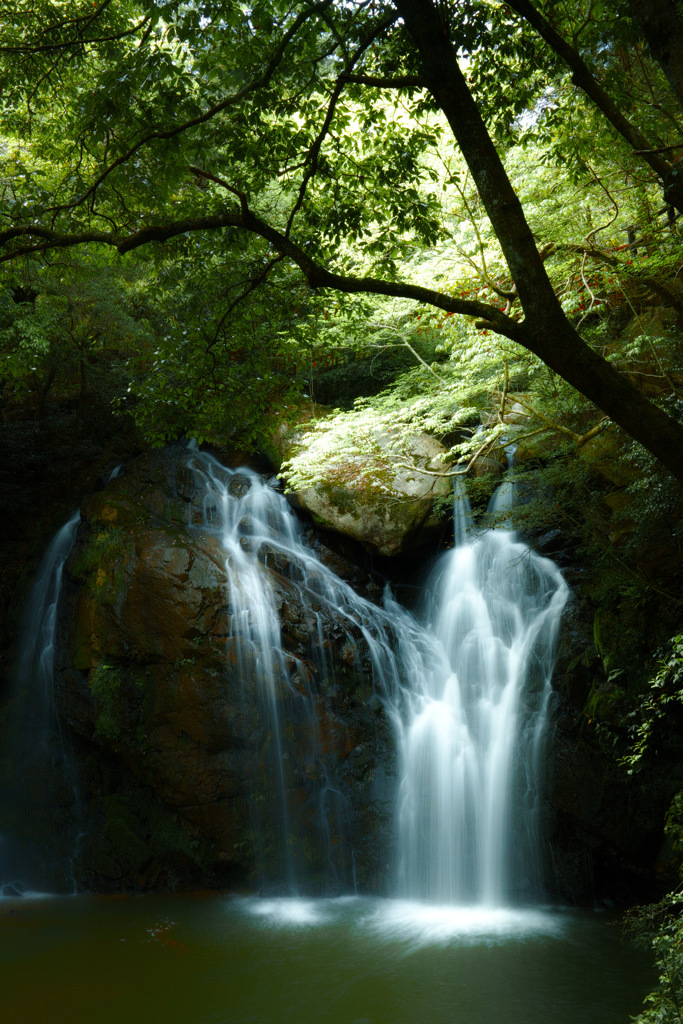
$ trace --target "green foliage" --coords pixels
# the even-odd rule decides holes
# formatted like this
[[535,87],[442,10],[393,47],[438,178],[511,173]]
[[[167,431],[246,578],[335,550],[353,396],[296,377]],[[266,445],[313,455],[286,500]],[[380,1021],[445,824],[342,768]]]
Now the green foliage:
[[82,398],[87,390],[97,388],[105,400],[120,396],[129,380],[125,363],[130,352],[142,352],[148,344],[151,334],[144,304],[143,274],[134,268],[122,273],[109,262],[83,250],[78,257],[58,259],[49,267],[32,267],[29,273],[19,277],[11,272],[0,273],[0,393],[6,404],[37,393],[39,397],[38,415],[43,416],[48,392],[63,397],[76,393]]
[[679,865],[679,874],[683,873],[683,791],[679,791],[672,799],[667,815],[665,825],[665,833],[670,839],[674,856],[678,859]]
[[88,684],[95,700],[97,709],[97,715],[95,733],[104,739],[115,742],[120,738],[123,722],[122,694],[123,678],[122,668],[115,666],[111,666],[101,662],[91,671],[88,678]]
[[678,892],[669,895],[657,904],[638,907],[628,913],[625,924],[626,929],[633,934],[639,944],[653,951],[659,977],[657,986],[645,999],[646,1009],[634,1019],[635,1024],[682,1024],[683,1016],[683,895]]
[[108,524],[92,536],[76,567],[76,572],[89,571],[95,571],[103,566],[108,565],[120,555],[121,551],[128,543],[129,537],[126,531],[120,526]]
[[121,592],[125,584],[125,577],[122,557],[130,542],[130,537],[124,529],[114,524],[108,524],[99,528],[89,539],[87,546],[80,555],[74,567],[74,573],[88,576],[88,585],[96,602],[111,601]]
[[[627,914],[625,925],[627,930],[632,932],[640,945],[653,951],[659,982],[645,1000],[646,1008],[635,1020],[636,1024],[682,1024],[683,1016],[683,896],[679,887],[656,904],[636,907]],[[665,733],[680,726],[680,706],[683,702],[683,636],[677,635],[671,639],[667,652],[659,659],[657,672],[652,678],[636,712],[632,716],[635,722],[631,729],[631,753],[621,761],[631,773],[640,770],[646,761],[665,740]],[[683,790],[673,796],[666,816],[665,829],[674,858],[678,861],[679,874],[683,875]]]
[[[84,0],[72,0],[58,13],[52,3],[20,1],[3,24],[0,42],[0,235],[21,259],[0,281],[0,381],[5,397],[36,393],[42,410],[49,389],[83,387],[87,373],[154,444],[182,434],[249,449],[258,445],[264,419],[306,395],[338,404],[350,414],[339,437],[368,432],[352,398],[384,392],[372,408],[394,436],[419,428],[439,434],[462,469],[486,437],[471,435],[483,403],[496,418],[496,399],[506,388],[532,396],[531,430],[584,433],[590,408],[545,371],[540,362],[467,318],[461,321],[401,300],[336,296],[306,284],[278,241],[210,224],[227,210],[247,208],[303,253],[339,274],[393,283],[401,279],[520,315],[509,270],[469,172],[433,99],[417,87],[378,89],[366,79],[415,75],[417,56],[389,3],[296,5],[264,0],[253,8],[217,0],[199,5],[127,0],[94,8]],[[509,6],[464,0],[439,6],[444,25],[467,60],[468,78],[480,109],[495,136],[562,305],[600,352],[627,372],[665,378],[657,403],[679,387],[680,345],[673,330],[665,337],[647,329],[623,344],[611,316],[641,314],[646,291],[672,283],[671,302],[681,257],[678,238],[663,231],[660,188],[571,80],[565,65]],[[578,48],[625,111],[633,110],[660,146],[679,138],[678,113],[659,70],[640,41],[628,6],[583,1],[547,11],[557,29]],[[135,236],[151,224],[179,227],[166,242],[110,259],[102,254],[113,239]],[[45,234],[24,236],[36,226],[66,239],[85,238],[78,258],[55,255]],[[639,224],[640,249],[626,249],[628,225]],[[389,368],[388,345],[403,356]],[[410,356],[420,368],[415,375],[404,363]],[[321,381],[320,366],[336,365]]]
[[274,268],[259,288],[251,288],[250,277],[257,279],[265,268],[252,246],[236,244],[233,250],[220,240],[192,238],[175,251],[175,258],[157,265],[154,292],[147,301],[154,332],[154,347],[131,356],[129,364],[132,378],[126,395],[117,406],[131,415],[146,437],[157,444],[185,433],[202,440],[254,449],[259,424],[275,405],[284,404],[300,394],[304,384],[303,363],[306,359],[299,348],[300,321],[306,314],[307,298],[300,284],[283,268]]
[[648,689],[640,702],[638,709],[632,713],[633,725],[631,731],[632,751],[622,762],[632,772],[639,769],[646,755],[661,738],[664,728],[672,728],[673,713],[677,706],[683,705],[683,635],[676,635],[670,642],[668,652],[658,660],[658,672],[650,679]]

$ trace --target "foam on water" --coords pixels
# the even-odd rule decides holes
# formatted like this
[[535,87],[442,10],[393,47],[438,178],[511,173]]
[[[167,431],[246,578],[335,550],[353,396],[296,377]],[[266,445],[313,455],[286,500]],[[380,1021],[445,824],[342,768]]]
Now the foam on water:
[[561,917],[556,913],[540,909],[491,908],[479,905],[467,906],[442,905],[400,900],[387,900],[377,904],[371,913],[361,921],[361,926],[384,940],[408,943],[411,947],[448,944],[465,945],[476,943],[506,941],[536,937],[550,937],[560,935],[564,929]]
[[307,927],[327,923],[331,917],[330,908],[334,901],[330,900],[317,900],[288,897],[261,899],[256,897],[237,900],[237,905],[247,913],[257,918],[265,919],[270,926],[277,927]]
[[63,895],[54,893],[29,889],[24,889],[19,886],[15,887],[10,883],[6,883],[0,890],[0,903],[5,904],[13,904],[20,905],[27,902],[56,899]]
[[479,905],[459,906],[404,900],[355,897],[304,899],[291,897],[271,898],[248,897],[229,901],[229,907],[237,907],[245,914],[275,929],[297,929],[324,926],[336,927],[342,924],[383,944],[390,943],[413,949],[428,946],[487,944],[527,939],[560,937],[566,929],[566,919],[557,910],[538,908],[490,908]]

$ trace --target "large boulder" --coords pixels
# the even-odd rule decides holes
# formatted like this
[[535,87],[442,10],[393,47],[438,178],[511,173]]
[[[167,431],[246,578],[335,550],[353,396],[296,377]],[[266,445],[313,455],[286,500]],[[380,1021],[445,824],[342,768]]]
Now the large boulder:
[[[184,449],[145,454],[83,506],[81,534],[68,564],[67,638],[61,649],[57,694],[62,723],[73,732],[83,753],[84,792],[90,811],[87,835],[81,842],[81,872],[88,885],[99,889],[168,884],[171,877],[186,885],[191,878],[225,882],[258,881],[257,872],[283,881],[283,815],[295,840],[291,869],[322,887],[351,885],[354,870],[358,881],[377,885],[386,859],[379,857],[380,836],[387,836],[386,773],[391,760],[390,729],[374,692],[364,638],[329,618],[323,607],[312,609],[281,552],[259,551],[260,570],[268,579],[281,620],[282,672],[265,691],[259,651],[235,629],[224,551],[216,533],[201,527],[207,511],[204,486],[189,470]],[[324,660],[313,654],[321,631],[325,637]]]
[[[398,439],[397,434],[379,428],[371,430],[365,440],[354,446],[344,445],[344,455],[329,458],[330,438],[326,432],[312,428],[311,408],[306,408],[295,421],[280,422],[273,432],[269,453],[278,466],[305,453],[306,462],[324,467],[324,473],[313,474],[312,482],[295,489],[294,496],[297,504],[311,513],[316,524],[359,541],[367,551],[382,556],[414,554],[432,544],[441,525],[437,502],[450,498],[452,487],[443,458],[447,450],[431,435],[416,433]],[[335,431],[334,419],[318,407],[314,412],[329,424],[331,433]]]

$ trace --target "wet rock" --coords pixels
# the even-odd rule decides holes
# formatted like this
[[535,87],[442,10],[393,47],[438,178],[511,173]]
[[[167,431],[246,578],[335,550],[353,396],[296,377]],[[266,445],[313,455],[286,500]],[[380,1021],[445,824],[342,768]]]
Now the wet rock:
[[[90,827],[82,859],[90,888],[113,889],[156,885],[169,875],[224,880],[250,877],[256,868],[255,815],[263,838],[257,859],[277,855],[281,842],[273,777],[281,770],[301,844],[300,855],[321,877],[329,869],[319,843],[323,794],[334,793],[345,809],[328,820],[350,821],[357,872],[366,880],[384,869],[376,860],[377,830],[386,825],[386,813],[375,800],[386,770],[373,759],[351,755],[355,749],[370,750],[382,725],[382,707],[372,703],[372,680],[356,653],[363,650],[362,638],[338,623],[315,594],[315,573],[309,579],[306,595],[297,582],[301,569],[271,542],[257,545],[257,564],[268,579],[282,619],[282,674],[265,686],[260,652],[232,627],[225,554],[217,534],[197,527],[205,517],[217,527],[216,511],[186,466],[186,452],[171,449],[168,453],[147,453],[87,502],[81,534],[67,566],[66,641],[57,689],[62,718],[88,753],[84,769],[90,797]],[[162,812],[176,823],[174,846],[162,856],[152,820]],[[136,815],[123,815],[121,788],[150,795]],[[242,541],[251,543],[256,525],[246,517],[241,523]],[[276,756],[275,713],[288,750]],[[251,485],[248,477],[229,481],[240,498]],[[340,880],[351,870],[339,860]],[[324,636],[323,655],[313,654]],[[117,766],[103,774],[103,763]],[[198,842],[202,854],[191,853]]]

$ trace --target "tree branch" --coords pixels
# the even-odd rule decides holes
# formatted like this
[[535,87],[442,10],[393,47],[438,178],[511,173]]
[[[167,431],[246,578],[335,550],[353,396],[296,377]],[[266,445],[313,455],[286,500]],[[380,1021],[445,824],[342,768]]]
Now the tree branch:
[[403,347],[407,348],[416,360],[441,383],[443,379],[442,376],[436,372],[432,366],[426,362],[410,343],[408,339],[399,329],[387,324],[382,324],[378,325],[372,325],[394,333],[400,340],[394,345],[380,345],[376,346],[381,352],[390,347]]
[[69,203],[47,209],[53,213],[72,209],[80,205],[96,191],[116,168],[128,162],[144,146],[156,140],[168,140],[209,121],[223,111],[242,102],[248,95],[268,85],[283,57],[290,42],[308,18],[325,10],[332,4],[333,0],[322,0],[322,2],[307,8],[300,13],[284,35],[262,74],[244,85],[233,94],[225,98],[201,114],[172,128],[165,130],[154,130],[141,138],[123,154],[106,167],[92,185],[80,196]]
[[[495,432],[488,436],[480,446],[468,459],[464,468],[445,471],[440,471],[424,468],[414,464],[396,460],[392,460],[391,465],[400,468],[430,476],[435,478],[448,479],[459,476],[464,476],[470,471],[477,460],[494,445],[500,436],[501,431],[496,428]],[[461,466],[466,457],[462,456],[455,464]]]
[[423,84],[419,76],[411,75],[388,77],[361,75],[355,75],[347,73],[343,73],[338,79],[344,83],[365,85],[382,89],[423,88]]
[[[329,100],[326,115],[322,126],[318,134],[309,148],[305,161],[308,165],[301,181],[298,194],[289,216],[285,234],[289,236],[296,216],[303,206],[308,185],[317,172],[319,156],[322,145],[330,130],[334,116],[337,102],[344,88],[344,76],[340,75],[337,80]],[[380,32],[391,25],[395,21],[397,16],[396,11],[385,15],[359,45],[349,62],[349,68],[353,68]]]
[[[534,417],[545,425],[541,430],[534,433],[550,430],[560,433],[570,438],[574,443],[576,447],[580,447],[607,427],[612,422],[608,416],[603,416],[594,427],[583,434],[579,434],[567,427],[558,423],[550,418],[519,396],[515,396],[514,401],[525,409],[530,417]],[[503,396],[503,404],[507,396]]]
[[[317,289],[327,288],[351,294],[377,294],[417,301],[448,312],[478,318],[487,328],[523,344],[523,325],[507,316],[497,307],[475,300],[457,298],[422,286],[367,277],[361,278],[337,274],[316,262],[295,241],[248,210],[246,197],[227,183],[204,172],[207,176],[221,184],[240,198],[240,209],[182,220],[168,224],[148,225],[129,235],[121,237],[114,232],[88,231],[71,234],[62,234],[37,225],[27,225],[8,229],[0,233],[0,248],[18,238],[43,239],[42,249],[74,247],[88,242],[100,243],[113,247],[122,255],[151,242],[165,243],[173,238],[190,232],[216,230],[227,227],[237,227],[259,236],[269,243],[277,253],[289,258],[300,268],[310,288]],[[7,262],[36,249],[17,247],[0,257],[0,263]]]
[[529,0],[507,0],[509,6],[521,16],[567,64],[572,72],[572,82],[590,98],[627,142],[642,156],[668,188],[667,193],[672,204],[683,211],[683,190],[680,185],[668,182],[672,171],[672,165],[660,157],[649,141],[622,113],[584,61],[577,50],[560,35]]
[[247,198],[245,194],[214,174],[194,165],[190,165],[189,169],[199,178],[211,181],[218,184],[234,195],[239,199],[242,215],[246,217],[250,214]]
[[86,28],[100,17],[103,12],[110,4],[113,0],[103,0],[99,7],[94,3],[95,10],[87,14],[71,18],[66,18],[52,24],[46,26],[39,35],[44,35],[47,33],[53,33],[65,26],[72,25],[77,25],[84,23],[83,27]]
[[33,46],[24,46],[18,47],[0,46],[0,53],[13,54],[32,54],[45,51],[65,50],[74,47],[92,45],[119,40],[134,34],[150,21],[151,17],[147,16],[134,26],[119,33],[106,36],[91,38],[84,38],[80,37],[61,42],[46,43]]
[[[542,253],[546,259],[556,252],[572,252],[590,257],[597,261],[602,262],[613,268],[627,269],[618,258],[603,250],[577,243],[551,243],[546,244],[543,248]],[[665,285],[650,276],[638,274],[637,280],[660,296],[664,301],[683,316],[683,300],[678,295]],[[621,289],[626,293],[620,282]]]
[[643,155],[651,153],[656,153],[667,152],[679,149],[683,149],[683,142],[675,144],[646,150],[634,150],[635,155]]
[[266,265],[256,277],[252,278],[247,285],[240,293],[230,304],[219,320],[217,324],[212,338],[206,343],[206,351],[210,353],[213,346],[217,343],[220,331],[225,323],[236,308],[243,301],[259,287],[268,276],[273,267],[284,258],[281,254],[277,254],[268,261]]

